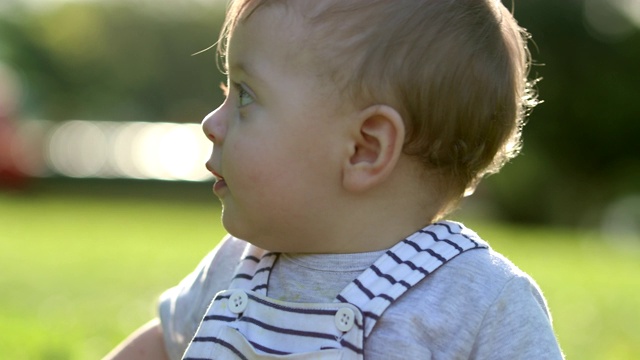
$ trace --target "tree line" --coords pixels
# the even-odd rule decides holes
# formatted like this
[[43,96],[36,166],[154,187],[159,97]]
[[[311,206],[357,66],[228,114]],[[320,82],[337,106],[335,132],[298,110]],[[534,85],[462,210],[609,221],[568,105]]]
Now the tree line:
[[[495,213],[507,220],[564,224],[576,224],[598,219],[609,204],[622,197],[640,193],[640,40],[639,26],[607,0],[535,1],[505,1],[514,11],[521,24],[532,34],[531,52],[535,62],[530,77],[543,79],[536,85],[542,102],[531,114],[524,131],[524,150],[522,156],[506,166],[501,175],[487,179],[478,191],[477,197],[490,199]],[[197,122],[223,100],[219,85],[224,79],[218,70],[215,48],[195,54],[215,44],[223,17],[224,3],[219,1],[191,3],[187,9],[177,5],[155,9],[148,3],[91,1],[65,3],[40,12],[18,7],[0,12],[0,61],[16,70],[23,84],[22,110],[25,116],[56,121],[72,119],[138,121]]]

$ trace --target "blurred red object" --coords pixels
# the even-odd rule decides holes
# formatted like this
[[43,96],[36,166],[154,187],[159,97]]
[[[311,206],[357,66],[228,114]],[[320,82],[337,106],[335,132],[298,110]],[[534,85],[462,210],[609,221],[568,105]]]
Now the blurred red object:
[[0,119],[0,188],[19,189],[26,187],[29,176],[21,169],[20,162],[20,157],[23,147],[20,139],[17,134],[17,130]]
[[16,119],[18,117],[21,92],[18,79],[14,72],[0,63],[0,189],[23,189],[27,184],[29,176],[22,170],[21,163],[21,157],[25,155],[26,147],[17,130]]

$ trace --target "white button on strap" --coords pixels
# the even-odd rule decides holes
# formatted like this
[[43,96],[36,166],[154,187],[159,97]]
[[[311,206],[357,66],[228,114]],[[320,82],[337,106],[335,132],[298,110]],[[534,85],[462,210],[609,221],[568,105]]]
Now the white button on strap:
[[345,332],[349,331],[353,327],[355,319],[355,314],[353,310],[345,307],[346,308],[340,308],[335,315],[335,318],[334,318],[336,326],[340,331]]
[[233,293],[230,297],[228,303],[228,307],[231,312],[235,314],[242,313],[246,308],[248,304],[248,296],[244,291],[238,290]]

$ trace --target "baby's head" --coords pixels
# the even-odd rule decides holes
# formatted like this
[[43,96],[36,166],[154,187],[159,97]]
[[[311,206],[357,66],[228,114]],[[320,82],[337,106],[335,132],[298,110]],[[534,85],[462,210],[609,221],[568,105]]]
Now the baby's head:
[[319,78],[329,81],[339,94],[362,108],[377,104],[390,105],[402,115],[406,129],[403,153],[420,159],[428,171],[439,178],[440,193],[444,195],[449,208],[476,186],[483,176],[496,172],[520,151],[520,134],[527,111],[537,103],[527,78],[529,66],[529,55],[526,45],[527,35],[499,0],[330,0],[326,1],[266,0],[234,0],[230,5],[218,48],[224,58],[228,39],[237,25],[265,6],[283,6],[299,13],[307,30],[296,44],[312,55],[309,60]]

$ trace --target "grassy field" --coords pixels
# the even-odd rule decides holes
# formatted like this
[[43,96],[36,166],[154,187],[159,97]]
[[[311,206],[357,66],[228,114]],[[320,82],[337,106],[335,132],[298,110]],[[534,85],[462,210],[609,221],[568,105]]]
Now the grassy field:
[[[170,196],[140,196],[146,188],[115,193],[91,188],[79,190],[73,185],[54,191],[36,191],[25,194],[0,194],[0,354],[6,359],[98,359],[130,332],[153,316],[155,299],[166,288],[176,283],[191,270],[225,233],[218,223],[219,207],[209,192],[183,193],[175,190]],[[471,221],[467,223],[537,280],[544,291],[554,316],[554,325],[567,359],[640,359],[640,244],[628,244],[622,247],[601,242],[593,235],[573,231],[543,228],[527,228]]]

